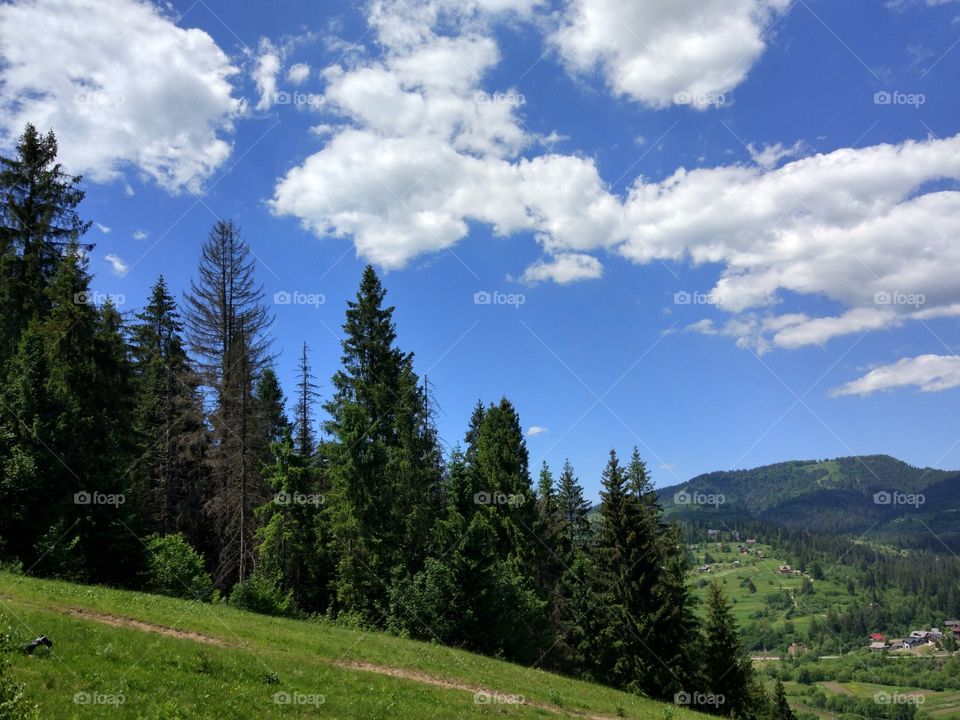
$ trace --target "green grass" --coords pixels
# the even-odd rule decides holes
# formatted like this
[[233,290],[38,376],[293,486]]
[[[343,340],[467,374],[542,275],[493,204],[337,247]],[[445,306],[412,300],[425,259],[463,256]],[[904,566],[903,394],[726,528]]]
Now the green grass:
[[[701,715],[599,686],[437,645],[339,626],[328,622],[273,618],[239,611],[229,607],[0,573],[0,611],[16,640],[24,642],[44,633],[54,641],[53,652],[36,657],[17,656],[11,671],[45,718],[134,718],[144,720],[230,717],[240,719],[317,717],[330,718],[464,718],[487,717],[532,718],[576,717],[578,713],[652,720],[697,718]],[[361,662],[422,673],[525,698],[528,704],[477,703],[471,691],[436,687],[422,682],[336,666],[337,663]],[[117,627],[69,613],[75,608],[210,636],[228,645],[220,646],[128,627]],[[103,701],[124,699],[121,704],[82,704],[74,701],[93,694]],[[275,703],[274,693],[287,693],[300,703]],[[532,706],[530,702],[560,707],[552,711]]]
[[[759,550],[765,555],[759,559],[755,554],[743,555],[737,552],[737,543],[725,543],[730,552],[722,553],[717,542],[707,543],[707,552],[716,560],[710,573],[693,572],[690,578],[701,608],[705,607],[708,587],[697,588],[698,580],[719,580],[725,593],[734,604],[733,612],[741,628],[757,620],[758,613],[776,629],[787,623],[787,610],[768,610],[765,600],[772,593],[785,589],[793,593],[798,603],[790,620],[798,631],[805,632],[813,616],[823,619],[826,614],[824,607],[831,606],[839,611],[851,603],[851,599],[845,588],[829,578],[814,581],[814,595],[802,596],[797,594],[803,579],[799,575],[778,575],[777,568],[789,562],[775,556],[770,546],[761,544],[751,545],[753,553]],[[751,578],[756,588],[755,594],[739,584],[743,578]],[[695,568],[704,563],[704,556],[698,545],[693,549],[697,556]],[[740,566],[734,566],[734,561],[739,561]]]

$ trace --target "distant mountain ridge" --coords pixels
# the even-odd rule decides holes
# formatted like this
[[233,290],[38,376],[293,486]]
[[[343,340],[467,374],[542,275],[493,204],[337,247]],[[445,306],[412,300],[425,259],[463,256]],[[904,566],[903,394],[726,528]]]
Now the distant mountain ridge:
[[755,519],[821,532],[866,533],[907,538],[916,534],[925,546],[939,539],[945,541],[960,538],[960,472],[915,467],[888,455],[843,457],[829,460],[790,461],[746,470],[712,472],[695,477],[686,482],[659,490],[658,494],[666,512],[683,518],[708,522],[711,517],[727,522],[739,519]]

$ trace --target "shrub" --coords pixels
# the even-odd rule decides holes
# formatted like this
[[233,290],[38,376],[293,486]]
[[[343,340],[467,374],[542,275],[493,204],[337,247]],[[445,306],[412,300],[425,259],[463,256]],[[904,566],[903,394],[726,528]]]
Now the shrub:
[[274,581],[260,575],[255,575],[235,585],[231,593],[229,603],[237,608],[263,614],[274,615],[290,615],[293,609],[292,592],[283,593]]
[[212,585],[211,580],[205,569],[202,556],[179,533],[165,536],[156,535],[150,536],[146,541],[148,553],[145,586],[148,591],[169,596],[210,601],[212,596]]

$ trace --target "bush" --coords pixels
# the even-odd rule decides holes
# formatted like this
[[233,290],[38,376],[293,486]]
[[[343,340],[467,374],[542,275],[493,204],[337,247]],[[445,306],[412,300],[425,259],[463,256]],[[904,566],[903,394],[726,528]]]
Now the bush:
[[259,575],[255,575],[235,585],[230,595],[230,604],[237,608],[262,614],[275,615],[290,615],[293,609],[292,592],[283,593],[274,581]]
[[148,591],[169,596],[199,600],[210,602],[212,595],[212,582],[205,569],[202,556],[179,533],[165,536],[153,535],[146,540],[148,553],[145,586]]

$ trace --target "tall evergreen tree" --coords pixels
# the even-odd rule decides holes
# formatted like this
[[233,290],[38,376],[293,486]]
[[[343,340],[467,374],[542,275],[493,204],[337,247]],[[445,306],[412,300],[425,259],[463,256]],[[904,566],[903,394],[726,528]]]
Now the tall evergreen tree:
[[48,573],[62,573],[95,581],[121,583],[129,579],[138,562],[137,544],[129,541],[130,520],[124,471],[132,462],[129,434],[132,401],[130,368],[118,313],[111,305],[99,310],[85,301],[89,287],[85,256],[72,244],[61,259],[47,293],[51,311],[43,318],[34,315],[22,336],[8,373],[8,400],[2,421],[2,461],[6,471],[0,483],[0,508],[4,515],[2,526],[7,548],[27,565]]
[[325,427],[332,439],[329,456],[331,530],[339,561],[336,585],[339,607],[377,625],[383,624],[389,612],[388,589],[390,584],[419,570],[429,549],[429,532],[439,508],[435,504],[442,479],[441,459],[422,387],[413,371],[412,355],[397,348],[392,307],[383,305],[386,293],[372,267],[366,266],[355,301],[349,301],[344,326],[342,368],[332,377],[333,396],[325,406],[330,418]]
[[198,279],[192,282],[188,302],[187,322],[191,347],[209,395],[213,436],[210,458],[215,490],[207,505],[219,541],[219,559],[215,580],[221,588],[246,579],[252,570],[255,560],[253,536],[256,524],[253,510],[265,501],[267,490],[259,472],[264,456],[262,405],[254,397],[254,388],[270,361],[268,328],[272,322],[262,301],[262,289],[255,284],[253,259],[232,222],[218,221],[201,250]]
[[141,524],[143,532],[170,534],[181,532],[197,547],[205,547],[201,509],[208,495],[205,455],[208,441],[199,389],[199,379],[191,367],[182,336],[183,328],[175,301],[161,276],[153,287],[146,307],[137,316],[131,331],[131,349],[136,375],[136,394],[134,430],[138,438],[141,457],[138,463],[138,498],[143,518]]
[[590,531],[590,525],[588,517],[591,508],[590,504],[584,497],[583,490],[569,460],[565,460],[563,468],[558,480],[557,499],[557,504],[563,520],[561,552],[568,565],[572,565],[574,555],[585,547]]
[[32,317],[44,315],[51,307],[47,289],[54,277],[59,261],[68,245],[79,240],[92,223],[80,220],[77,209],[85,194],[80,187],[81,177],[67,175],[57,161],[57,142],[52,130],[43,136],[32,124],[27,124],[16,145],[16,157],[0,157],[0,369],[16,350],[18,339]]
[[789,704],[782,681],[778,678],[776,683],[773,700],[774,709],[773,720],[797,720],[796,716]]
[[316,440],[313,425],[314,420],[313,407],[319,397],[318,389],[311,371],[308,355],[308,346],[304,342],[298,368],[298,387],[295,422],[294,444],[297,451],[302,457],[311,457],[316,450]]
[[731,605],[717,581],[710,584],[707,603],[707,618],[704,630],[705,637],[702,648],[705,676],[710,693],[724,698],[724,703],[714,707],[716,712],[729,716],[735,716],[748,713],[751,709],[751,684],[753,673],[751,664],[742,647]]

